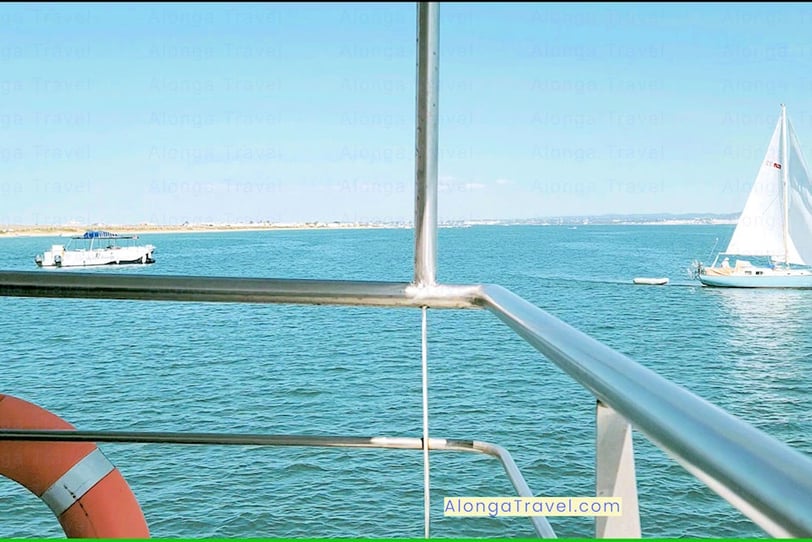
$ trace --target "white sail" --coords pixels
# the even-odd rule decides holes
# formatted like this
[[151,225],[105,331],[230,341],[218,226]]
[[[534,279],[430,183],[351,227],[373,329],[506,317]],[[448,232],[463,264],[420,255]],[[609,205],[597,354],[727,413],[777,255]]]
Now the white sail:
[[757,176],[726,252],[731,254],[755,256],[772,256],[784,259],[783,216],[782,168],[786,166],[781,159],[782,118],[779,119]]
[[812,263],[812,209],[812,184],[806,164],[800,149],[800,145],[789,121],[787,119],[788,133],[788,160],[789,164],[788,175],[788,246],[790,257],[790,263],[807,264]]

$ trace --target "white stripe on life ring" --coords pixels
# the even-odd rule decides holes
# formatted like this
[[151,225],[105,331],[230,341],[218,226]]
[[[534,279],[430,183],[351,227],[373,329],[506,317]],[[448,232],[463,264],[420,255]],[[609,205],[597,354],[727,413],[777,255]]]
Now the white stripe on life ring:
[[66,472],[43,493],[40,497],[50,508],[54,513],[58,517],[114,469],[114,465],[104,456],[100,449],[96,448]]

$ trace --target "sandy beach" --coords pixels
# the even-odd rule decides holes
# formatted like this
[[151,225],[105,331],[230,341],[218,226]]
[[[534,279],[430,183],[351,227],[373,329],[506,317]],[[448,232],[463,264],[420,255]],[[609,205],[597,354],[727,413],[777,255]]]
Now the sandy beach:
[[[121,234],[165,234],[215,232],[289,230],[328,229],[385,229],[404,228],[409,229],[413,226],[408,222],[320,222],[286,223],[257,222],[253,223],[188,223],[169,225],[161,225],[145,223],[124,225],[114,224],[99,224],[81,225],[77,224],[55,225],[34,225],[0,224],[0,238],[9,237],[69,237],[82,234],[87,231],[98,230]],[[633,220],[591,221],[590,225],[691,225],[736,224],[736,219],[714,218],[657,219],[643,220],[638,218]],[[438,223],[439,228],[456,227],[467,227],[475,225],[538,225],[547,226],[554,225],[575,226],[588,224],[580,219],[571,219],[565,222],[551,223],[547,220],[535,219],[513,220],[457,220]]]
[[148,224],[120,225],[97,224],[87,225],[0,225],[0,237],[68,237],[82,234],[87,231],[98,230],[121,234],[153,234],[246,231],[285,230],[326,229],[362,229],[408,227],[408,225],[377,223],[345,223],[333,222],[329,223],[315,222],[309,223],[260,223],[238,224],[197,224],[163,225]]

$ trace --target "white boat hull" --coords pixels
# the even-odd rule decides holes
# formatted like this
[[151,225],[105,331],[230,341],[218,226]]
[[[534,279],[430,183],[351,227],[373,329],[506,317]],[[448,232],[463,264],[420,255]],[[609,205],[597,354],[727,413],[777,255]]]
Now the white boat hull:
[[736,288],[812,288],[812,270],[806,269],[777,269],[753,267],[745,273],[739,272],[725,274],[714,268],[703,269],[697,277],[704,286]]
[[34,259],[39,267],[78,267],[133,264],[149,264],[154,263],[154,245],[135,246],[94,249],[65,250],[61,247],[55,247]]
[[150,245],[145,246],[125,247],[117,247],[101,249],[65,251],[57,263],[57,267],[74,267],[129,264],[145,264],[154,263],[153,252],[155,248]]
[[664,277],[662,278],[637,277],[633,279],[633,284],[650,285],[666,285],[669,281],[669,279]]

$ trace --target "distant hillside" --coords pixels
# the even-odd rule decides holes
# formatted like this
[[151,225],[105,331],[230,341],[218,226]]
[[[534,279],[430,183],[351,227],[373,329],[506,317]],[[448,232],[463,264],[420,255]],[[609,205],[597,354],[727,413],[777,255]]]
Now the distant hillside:
[[473,224],[506,224],[549,225],[566,224],[570,225],[579,224],[609,225],[616,224],[734,224],[737,220],[740,213],[683,213],[679,214],[669,213],[657,213],[653,214],[614,214],[567,216],[552,216],[523,219],[502,219],[455,221],[449,222]]
[[696,223],[701,224],[724,223],[735,223],[740,214],[739,212],[723,214],[715,213],[687,213],[675,214],[671,213],[653,214],[612,214],[580,217],[587,220],[591,223],[597,224],[630,223],[652,224],[661,223]]

